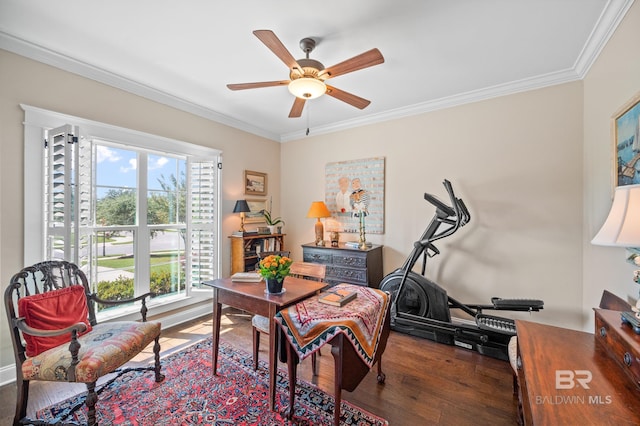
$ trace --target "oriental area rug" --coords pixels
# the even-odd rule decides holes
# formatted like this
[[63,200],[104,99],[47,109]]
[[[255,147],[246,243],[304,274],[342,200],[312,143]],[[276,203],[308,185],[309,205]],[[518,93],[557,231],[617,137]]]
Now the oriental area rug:
[[[333,424],[334,397],[302,379],[297,381],[293,423],[288,421],[284,414],[289,405],[287,372],[283,370],[278,372],[276,398],[276,413],[268,409],[268,368],[266,362],[261,361],[258,371],[254,371],[251,353],[241,351],[222,341],[219,350],[218,375],[212,375],[211,352],[211,339],[209,338],[163,360],[162,371],[166,378],[162,383],[156,383],[152,371],[132,371],[125,373],[102,390],[97,405],[97,419],[100,425],[327,425]],[[341,425],[388,425],[387,421],[363,410],[343,400],[341,406]],[[39,419],[48,421],[65,416],[72,407],[84,401],[84,393],[37,412]],[[86,424],[86,409],[84,405],[66,420]]]

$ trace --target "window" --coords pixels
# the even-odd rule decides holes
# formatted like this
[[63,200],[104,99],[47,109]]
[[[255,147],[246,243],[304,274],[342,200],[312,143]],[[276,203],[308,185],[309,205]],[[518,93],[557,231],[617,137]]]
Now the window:
[[[123,299],[151,291],[157,294],[150,306],[193,298],[201,288],[202,281],[217,278],[219,269],[219,180],[221,157],[219,151],[34,108],[23,106],[25,113],[25,187],[43,188],[37,197],[30,193],[25,196],[25,261],[29,264],[45,259],[64,259],[80,265],[89,278],[92,289],[105,299]],[[27,225],[36,220],[41,223],[39,236]],[[42,167],[35,167],[37,163],[36,151],[41,152]],[[30,262],[34,251],[42,255]],[[104,315],[118,314],[113,312],[98,312]]]

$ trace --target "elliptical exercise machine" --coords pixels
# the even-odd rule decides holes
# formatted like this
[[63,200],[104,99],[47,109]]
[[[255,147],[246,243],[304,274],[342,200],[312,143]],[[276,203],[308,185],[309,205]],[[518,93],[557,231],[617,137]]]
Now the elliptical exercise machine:
[[[540,300],[491,298],[491,305],[474,305],[464,304],[447,295],[446,290],[424,276],[428,259],[440,253],[433,243],[438,240],[450,236],[470,221],[470,215],[463,201],[455,196],[451,183],[447,179],[443,183],[449,196],[452,208],[432,195],[425,192],[424,199],[436,207],[436,211],[432,219],[402,267],[384,277],[379,288],[391,293],[393,298],[391,309],[391,326],[393,330],[429,339],[441,343],[463,347],[499,359],[508,360],[508,345],[510,338],[516,334],[515,321],[508,318],[483,314],[483,310],[536,311],[543,309],[544,302]],[[473,317],[476,323],[451,320],[450,309],[459,309]],[[421,275],[412,270],[422,254],[423,258]]]

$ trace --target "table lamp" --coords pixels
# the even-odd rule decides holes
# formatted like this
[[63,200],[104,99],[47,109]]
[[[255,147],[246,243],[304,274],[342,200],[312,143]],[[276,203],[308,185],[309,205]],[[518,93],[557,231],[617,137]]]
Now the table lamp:
[[[616,187],[613,202],[608,217],[596,236],[592,239],[591,243],[595,245],[612,246],[623,247],[631,249],[640,247],[640,185],[629,185]],[[635,313],[629,312],[623,312],[622,319],[632,324],[636,332],[640,334],[640,297],[634,309]],[[634,271],[634,281],[640,285],[640,271]],[[637,253],[630,258],[634,259],[634,264],[639,265],[640,256]]]
[[313,201],[307,214],[307,218],[317,218],[317,221],[315,225],[315,244],[319,246],[324,246],[324,237],[323,239],[324,232],[323,225],[320,218],[330,217],[331,214],[324,202],[320,201]]
[[245,213],[251,211],[246,200],[237,200],[235,206],[233,210],[233,213],[240,213],[241,220],[241,224],[240,231],[244,233],[245,231],[244,225]]

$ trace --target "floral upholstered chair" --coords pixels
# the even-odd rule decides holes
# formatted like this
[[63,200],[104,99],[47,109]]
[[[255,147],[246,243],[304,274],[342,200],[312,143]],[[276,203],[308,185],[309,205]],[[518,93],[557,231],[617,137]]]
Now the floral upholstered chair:
[[[155,370],[155,382],[161,382],[165,377],[161,374],[159,337],[161,330],[160,323],[146,321],[146,300],[151,293],[127,300],[115,301],[100,300],[95,294],[91,293],[86,276],[75,264],[63,261],[46,261],[25,268],[13,276],[5,294],[5,303],[15,355],[17,396],[14,424],[34,422],[26,417],[26,413],[30,382],[36,380],[44,381],[85,383],[88,391],[85,401],[88,411],[88,424],[96,424],[96,413],[95,406],[98,399],[96,383],[99,378],[113,372],[146,348],[151,342],[155,341],[153,348],[155,359],[154,366],[149,368]],[[142,322],[128,321],[97,323],[94,308],[96,303],[111,305],[141,301]]]

